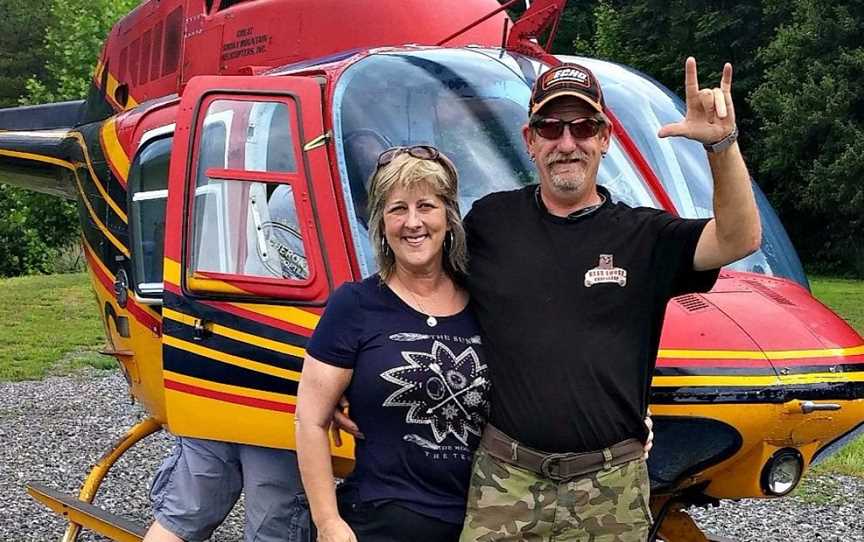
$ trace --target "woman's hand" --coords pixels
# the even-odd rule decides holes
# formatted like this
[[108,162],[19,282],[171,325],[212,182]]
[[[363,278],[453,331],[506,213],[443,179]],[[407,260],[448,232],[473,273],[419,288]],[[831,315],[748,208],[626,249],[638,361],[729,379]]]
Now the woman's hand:
[[317,542],[357,542],[356,536],[346,522],[339,516],[322,523],[322,525],[316,525],[318,531]]
[[352,532],[339,517],[328,434],[333,418],[334,409],[338,409],[340,398],[344,393],[352,377],[352,371],[319,361],[307,353],[305,357],[297,397],[297,405],[295,415],[295,431],[299,468],[313,519],[319,527],[319,540],[346,542],[356,540]]

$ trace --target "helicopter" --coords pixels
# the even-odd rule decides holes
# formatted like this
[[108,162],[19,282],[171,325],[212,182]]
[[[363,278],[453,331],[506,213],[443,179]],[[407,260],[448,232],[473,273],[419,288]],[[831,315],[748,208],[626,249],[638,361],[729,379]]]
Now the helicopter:
[[[702,146],[680,138],[658,140],[656,129],[683,116],[684,104],[668,90],[634,69],[597,59],[551,55],[549,51],[566,0],[537,0],[514,22],[504,12],[518,1],[474,0],[343,2],[335,0],[146,0],[113,27],[102,49],[86,100],[0,110],[0,181],[75,200],[79,209],[83,249],[108,341],[103,353],[116,358],[132,393],[149,414],[101,456],[75,497],[35,483],[27,487],[32,496],[71,521],[63,540],[74,541],[82,526],[117,540],[141,540],[144,528],[92,504],[109,469],[126,450],[161,428],[179,435],[293,449],[293,418],[304,347],[335,287],[376,272],[368,239],[365,183],[377,153],[392,145],[431,143],[453,159],[460,173],[460,205],[465,213],[480,196],[533,183],[532,168],[520,140],[531,87],[539,73],[565,60],[587,65],[600,79],[614,125],[611,147],[597,177],[617,201],[663,209],[691,219],[711,216],[712,181]],[[655,443],[649,462],[656,536],[669,541],[708,541],[685,509],[747,497],[780,497],[792,491],[806,470],[864,432],[864,338],[812,296],[795,249],[763,192],[753,183],[763,226],[762,249],[723,269],[711,293],[679,296],[669,303],[651,390]],[[336,472],[347,473],[352,465],[353,442],[331,447]]]

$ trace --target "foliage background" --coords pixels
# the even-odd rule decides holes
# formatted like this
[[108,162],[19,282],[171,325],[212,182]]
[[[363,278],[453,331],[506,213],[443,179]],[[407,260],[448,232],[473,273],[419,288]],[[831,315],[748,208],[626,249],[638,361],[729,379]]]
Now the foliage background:
[[[555,53],[588,55],[626,64],[649,74],[680,95],[683,89],[683,61],[690,54],[698,59],[702,84],[717,84],[722,63],[730,60],[735,68],[733,90],[743,150],[752,173],[778,211],[808,271],[864,278],[864,91],[864,0],[838,0],[830,2],[811,0],[569,0],[553,49]],[[0,0],[0,106],[83,98],[102,42],[112,23],[139,3],[135,0]],[[0,276],[62,271],[66,265],[62,256],[76,237],[77,219],[71,203],[3,186],[0,190]]]
[[[79,99],[86,95],[103,40],[116,20],[138,4],[136,0],[0,0],[0,107],[43,103]],[[78,216],[74,203],[5,185],[0,185],[0,276],[15,276],[25,274],[64,272],[80,269],[82,262],[77,250]]]

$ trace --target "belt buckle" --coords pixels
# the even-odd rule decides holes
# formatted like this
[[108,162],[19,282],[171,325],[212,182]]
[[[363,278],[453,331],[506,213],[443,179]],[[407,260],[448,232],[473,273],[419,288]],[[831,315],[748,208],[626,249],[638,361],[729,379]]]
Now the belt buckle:
[[561,476],[560,468],[562,461],[569,458],[572,454],[562,453],[558,453],[556,454],[548,454],[541,462],[540,469],[542,474],[549,479],[557,481],[563,481],[570,477]]

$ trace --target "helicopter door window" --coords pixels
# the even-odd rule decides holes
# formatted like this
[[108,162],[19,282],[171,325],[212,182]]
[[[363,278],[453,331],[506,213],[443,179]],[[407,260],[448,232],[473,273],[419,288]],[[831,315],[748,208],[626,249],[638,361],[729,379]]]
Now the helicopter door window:
[[[310,259],[310,240],[315,238],[311,221],[302,219],[311,215],[305,181],[297,166],[299,152],[294,134],[296,123],[292,101],[255,101],[244,99],[215,99],[210,101],[201,125],[192,214],[191,272],[190,289],[207,291],[220,290],[214,280],[244,285],[253,283],[302,286],[313,281],[315,266]],[[221,292],[237,293],[238,289],[223,286]]]
[[160,300],[163,292],[163,259],[165,220],[169,163],[173,136],[155,138],[144,144],[131,165],[129,180],[129,192],[131,197],[130,214],[130,225],[134,283],[135,293],[143,300]]

